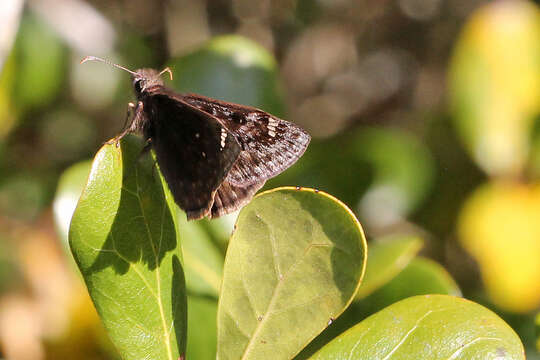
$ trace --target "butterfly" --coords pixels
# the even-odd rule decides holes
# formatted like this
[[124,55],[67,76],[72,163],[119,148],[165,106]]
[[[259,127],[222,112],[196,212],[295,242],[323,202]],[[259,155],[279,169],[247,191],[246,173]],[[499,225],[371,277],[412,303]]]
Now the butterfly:
[[128,133],[141,133],[147,144],[144,149],[154,149],[158,165],[178,206],[185,211],[188,220],[200,219],[204,217],[215,218],[234,211],[246,205],[267,180],[277,175],[295,163],[304,153],[311,139],[307,132],[295,124],[278,118],[257,108],[227,102],[195,94],[180,94],[164,86],[161,76],[168,71],[172,80],[172,71],[167,67],[161,72],[146,68],[133,71],[98,57],[88,56],[81,63],[93,60],[103,62],[129,72],[132,78],[137,104],[131,104],[131,120],[125,130],[113,139],[117,142]]

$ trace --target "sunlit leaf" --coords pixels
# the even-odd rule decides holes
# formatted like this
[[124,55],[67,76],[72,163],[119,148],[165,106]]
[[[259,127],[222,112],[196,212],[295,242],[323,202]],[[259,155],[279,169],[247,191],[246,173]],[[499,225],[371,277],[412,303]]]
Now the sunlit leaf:
[[478,304],[463,299],[445,295],[424,295],[406,299],[392,305],[366,319],[331,342],[311,358],[315,360],[332,359],[353,359],[360,360],[383,359],[450,359],[454,360],[487,359],[525,359],[523,347],[517,334],[501,319],[494,313]]
[[365,269],[366,245],[362,229],[353,214],[341,203],[329,195],[309,189],[280,188],[260,194],[241,211],[227,252],[218,315],[218,359],[290,359],[330,323],[341,314],[351,301],[358,288]]
[[540,110],[540,12],[538,6],[532,2],[524,1],[502,1],[491,3],[475,12],[466,25],[457,42],[451,62],[449,78],[452,109],[458,130],[472,157],[488,174],[517,175],[522,171],[528,155],[531,130],[534,118]]
[[140,139],[131,136],[123,139],[120,146],[106,145],[99,151],[94,160],[88,182],[73,216],[69,234],[71,249],[83,276],[93,301],[109,335],[123,359],[158,359],[175,360],[186,351],[186,295],[179,239],[176,224],[176,207],[163,180],[154,166],[154,160],[149,156],[139,156],[143,145]]
[[395,295],[400,294],[400,300],[414,295],[433,294],[443,294],[457,296],[461,296],[461,291],[455,281],[442,265],[428,258],[420,257],[415,257],[402,272],[383,288],[385,292]]
[[360,300],[388,282],[406,267],[411,260],[421,248],[423,244],[422,240],[413,236],[403,236],[393,235],[373,241],[369,243],[369,253],[365,277],[357,293],[356,297]]
[[495,304],[507,310],[517,312],[526,312],[537,308],[540,304],[540,184],[528,185],[505,182],[496,182],[484,186],[475,191],[465,204],[458,223],[461,244],[478,262],[484,283],[489,296]]
[[60,236],[64,243],[67,245],[69,226],[74,212],[89,175],[91,167],[91,161],[83,161],[73,165],[64,171],[59,180],[57,190],[53,204],[54,216],[57,229]]
[[445,269],[439,264],[430,259],[418,257],[411,260],[409,264],[396,276],[392,280],[364,299],[357,305],[367,316],[377,311],[398,301],[416,295],[439,294],[461,296],[461,292],[455,281]]
[[[408,265],[388,282],[368,296],[358,301],[354,301],[340,317],[329,327],[309,344],[296,359],[307,359],[318,350],[345,331],[370,315],[398,301],[414,295],[435,294],[462,295],[456,283],[444,268],[432,260],[418,257],[407,261]],[[370,247],[368,262],[369,271],[372,251]],[[416,239],[417,245],[421,245],[420,240],[413,238],[408,239]],[[366,271],[366,281],[368,276],[368,271]]]

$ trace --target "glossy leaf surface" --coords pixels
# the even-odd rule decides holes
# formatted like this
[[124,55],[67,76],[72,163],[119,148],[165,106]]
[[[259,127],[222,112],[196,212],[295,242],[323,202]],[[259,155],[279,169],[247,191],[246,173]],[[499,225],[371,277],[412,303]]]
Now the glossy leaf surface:
[[145,358],[175,360],[185,352],[186,316],[185,282],[181,262],[180,244],[176,224],[176,207],[150,155],[141,156],[142,142],[137,137],[130,136],[123,139],[119,148],[115,145],[105,145],[95,157],[87,184],[72,219],[69,236],[71,249],[83,276],[93,301],[109,335],[123,359],[141,359]]
[[445,295],[425,295],[408,298],[390,306],[371,316],[344,333],[322,349],[311,358],[315,360],[334,359],[368,360],[373,359],[450,359],[454,360],[525,359],[523,347],[517,334],[500,318],[496,314],[480,305],[467,300]]
[[290,359],[343,312],[350,302],[358,288],[365,269],[366,245],[362,229],[353,214],[340,202],[327,194],[310,189],[278,188],[259,195],[241,211],[227,252],[218,315],[218,359]]

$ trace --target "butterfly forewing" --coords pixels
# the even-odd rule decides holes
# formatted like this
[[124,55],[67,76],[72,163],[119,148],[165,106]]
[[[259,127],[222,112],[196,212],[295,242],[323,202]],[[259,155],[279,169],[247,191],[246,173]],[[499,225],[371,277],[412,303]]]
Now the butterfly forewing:
[[304,152],[311,138],[302,128],[255,108],[221,101],[194,94],[183,95],[166,88],[160,76],[167,71],[172,76],[171,70],[167,68],[160,72],[154,69],[144,68],[133,71],[95,56],[88,56],[80,62],[100,61],[129,72],[132,76],[134,90],[138,100],[134,115],[128,127],[113,140],[117,141],[128,133],[143,133],[145,140],[154,149],[159,167],[177,204],[184,210],[190,220],[206,217],[217,217],[238,209],[247,203],[264,184],[266,180],[280,173],[292,165]]
[[251,107],[228,103],[198,95],[191,94],[182,96],[182,100],[217,118],[236,138],[242,149],[237,159],[226,178],[232,185],[243,186],[260,183],[280,173],[289,167],[303,154],[309,143],[310,137],[303,129],[291,123],[273,116],[261,110]]
[[190,105],[176,99],[173,93],[160,86],[147,91],[143,101],[144,111],[149,121],[149,125],[145,132],[145,137],[150,140],[155,151],[158,163],[176,202],[185,210],[189,219],[196,219],[206,216],[210,216],[215,194],[235,162],[241,150],[240,146],[233,135],[212,116]]

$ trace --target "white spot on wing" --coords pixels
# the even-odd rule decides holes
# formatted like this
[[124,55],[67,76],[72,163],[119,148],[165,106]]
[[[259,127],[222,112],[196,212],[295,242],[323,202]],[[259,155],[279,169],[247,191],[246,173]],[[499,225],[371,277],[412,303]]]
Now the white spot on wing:
[[269,117],[268,120],[267,129],[268,127],[268,132],[269,136],[274,137],[276,134],[276,128],[279,124],[279,121],[271,117]]
[[198,133],[196,133],[195,136],[198,140],[200,138],[200,134]]
[[268,122],[268,127],[272,127],[275,128],[279,125],[279,121],[271,117],[269,117]]
[[258,114],[254,112],[247,114],[246,117],[248,120],[249,121],[256,121],[258,118]]
[[226,130],[222,128],[221,131],[221,135],[220,150],[223,150],[224,146],[225,148],[226,137],[227,139],[227,134]]

